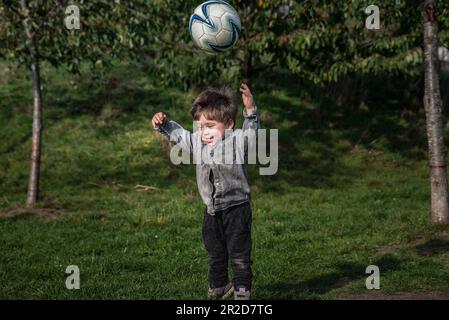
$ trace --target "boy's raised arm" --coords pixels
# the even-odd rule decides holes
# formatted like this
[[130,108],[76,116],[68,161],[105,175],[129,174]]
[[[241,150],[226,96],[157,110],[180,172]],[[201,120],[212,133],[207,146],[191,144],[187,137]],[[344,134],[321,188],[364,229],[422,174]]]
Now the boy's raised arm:
[[192,133],[186,130],[180,125],[176,121],[168,120],[165,114],[161,112],[154,114],[152,121],[153,129],[161,133],[171,142],[175,144],[179,144],[181,148],[189,152],[192,152]]
[[252,129],[256,130],[260,128],[259,119],[257,108],[254,102],[253,96],[248,86],[244,82],[239,89],[241,93],[244,106],[243,113],[244,120],[242,128],[243,132],[248,129]]
[[252,129],[255,130],[260,129],[259,117],[257,112],[257,108],[255,105],[253,111],[249,116],[246,107],[243,111],[244,123],[243,121],[242,130],[244,131],[248,129]]

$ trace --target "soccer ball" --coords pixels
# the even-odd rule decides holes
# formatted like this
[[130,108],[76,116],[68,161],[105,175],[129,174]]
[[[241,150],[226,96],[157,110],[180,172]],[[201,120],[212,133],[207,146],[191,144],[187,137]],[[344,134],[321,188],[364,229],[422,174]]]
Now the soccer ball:
[[222,52],[229,49],[234,46],[238,39],[241,31],[241,24],[239,16],[235,9],[230,5],[223,1],[218,0],[216,1],[207,1],[197,7],[190,19],[189,30],[194,43],[200,48],[208,52]]

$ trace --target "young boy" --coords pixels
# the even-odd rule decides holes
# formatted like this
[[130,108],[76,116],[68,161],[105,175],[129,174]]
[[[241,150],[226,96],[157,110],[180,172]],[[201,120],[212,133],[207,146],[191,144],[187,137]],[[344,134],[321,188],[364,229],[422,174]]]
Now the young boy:
[[[205,205],[204,218],[202,231],[204,244],[209,258],[209,289],[208,294],[210,298],[229,298],[234,292],[234,300],[248,300],[250,295],[252,276],[251,265],[251,233],[252,213],[250,205],[250,192],[245,161],[236,161],[247,158],[249,139],[245,138],[252,129],[255,134],[259,128],[259,118],[251,91],[245,83],[240,86],[244,107],[243,113],[244,119],[243,128],[234,130],[237,111],[237,104],[235,96],[229,88],[211,89],[202,92],[194,101],[191,110],[192,116],[199,129],[192,134],[173,121],[169,121],[164,113],[160,112],[155,114],[152,119],[153,128],[163,134],[172,142],[177,144],[183,149],[202,158],[196,158],[196,176],[200,195]],[[228,259],[230,259],[234,277],[232,283],[228,283]],[[235,148],[236,144],[245,147]]]

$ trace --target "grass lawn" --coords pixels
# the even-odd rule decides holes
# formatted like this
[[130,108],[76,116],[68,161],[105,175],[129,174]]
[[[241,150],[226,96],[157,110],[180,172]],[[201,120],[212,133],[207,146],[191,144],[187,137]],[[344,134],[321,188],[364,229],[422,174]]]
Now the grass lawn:
[[[163,111],[191,130],[189,107],[197,92],[154,88],[143,70],[131,65],[117,66],[102,83],[92,82],[86,74],[72,76],[44,66],[44,124],[41,181],[42,198],[35,213],[20,209],[26,196],[31,136],[31,88],[27,73],[22,70],[6,70],[6,64],[0,66],[0,121],[0,299],[204,299],[207,291],[207,257],[201,237],[203,207],[197,190],[193,166],[175,166],[170,163],[168,145],[151,129],[150,120],[153,113]],[[256,86],[254,92],[264,128],[280,129],[279,172],[274,176],[259,176],[257,166],[250,167],[253,216],[253,299],[332,299],[363,296],[371,293],[365,288],[366,266],[377,265],[380,270],[380,293],[386,297],[399,293],[440,295],[449,292],[449,234],[447,226],[435,226],[430,224],[430,195],[423,129],[415,129],[391,112],[380,113],[369,105],[353,115],[335,111],[317,115],[317,105],[297,93],[300,89],[290,82],[290,86]],[[81,290],[67,290],[65,268],[75,264],[80,268]]]

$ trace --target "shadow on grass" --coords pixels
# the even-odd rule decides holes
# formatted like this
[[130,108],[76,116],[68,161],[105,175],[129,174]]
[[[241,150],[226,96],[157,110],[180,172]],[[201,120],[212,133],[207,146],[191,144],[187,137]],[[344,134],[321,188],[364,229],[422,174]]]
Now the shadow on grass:
[[[262,128],[279,128],[279,164],[278,173],[272,176],[261,176],[257,173],[251,175],[250,182],[256,185],[261,192],[273,192],[281,194],[288,191],[293,186],[313,188],[345,188],[362,174],[355,169],[350,168],[340,161],[339,157],[359,144],[367,148],[380,147],[400,152],[405,152],[423,143],[415,138],[422,136],[413,126],[406,128],[397,120],[401,117],[398,113],[401,97],[396,97],[390,82],[367,81],[365,90],[377,88],[374,93],[365,94],[363,103],[366,108],[340,106],[325,95],[313,98],[313,90],[303,84],[298,84],[298,78],[293,75],[278,74],[269,84],[260,84],[261,100],[267,109],[266,117],[262,119]],[[78,97],[71,95],[60,94],[63,98],[62,105],[66,108],[67,116],[73,117],[85,114],[92,115],[100,120],[104,118],[108,120],[113,119],[113,125],[95,129],[106,139],[109,135],[121,130],[120,125],[129,121],[129,116],[149,115],[160,109],[172,109],[178,119],[186,121],[189,117],[187,110],[180,110],[180,106],[186,103],[181,98],[172,92],[155,88],[148,89],[139,84],[135,83],[128,73],[124,75],[112,75],[97,88],[91,88],[89,94]],[[188,179],[192,177],[190,169],[181,170],[172,168],[179,179]],[[288,98],[267,93],[273,89],[285,90]],[[135,170],[140,173],[157,168],[145,168],[130,166],[127,171]],[[110,172],[110,179],[126,179],[120,171],[114,177],[114,172]],[[308,101],[304,101],[302,91],[310,91]],[[57,95],[52,94],[50,103],[55,103]],[[342,150],[340,143],[341,139],[348,144]],[[376,94],[385,91],[383,95]]]
[[449,252],[449,241],[445,240],[435,239],[431,240],[430,240],[423,244],[415,247],[417,253],[421,256],[434,256],[442,254]]
[[63,105],[62,113],[66,117],[74,117],[84,115],[91,115],[95,117],[109,117],[120,120],[125,116],[131,116],[137,114],[144,114],[149,116],[153,113],[161,109],[175,107],[179,97],[169,92],[163,92],[155,88],[143,88],[136,85],[124,83],[116,87],[110,87],[107,85],[103,85],[86,95],[73,96],[73,93],[65,95],[61,93],[62,98],[57,99],[56,96],[49,96],[48,105]]
[[[384,152],[398,154],[410,160],[426,159],[425,115],[420,107],[422,91],[418,81],[392,77],[387,79],[371,78],[363,79],[363,86],[353,89],[361,92],[349,92],[357,97],[348,105],[339,105],[324,89],[320,89],[289,74],[282,73],[264,77],[267,83],[259,83],[259,92],[270,92],[270,90],[282,90],[286,98],[276,95],[264,95],[263,104],[269,108],[266,122],[262,121],[262,127],[279,128],[279,169],[276,175],[267,177],[256,174],[253,181],[262,192],[287,192],[290,186],[300,186],[314,188],[344,188],[352,184],[354,180],[364,175],[364,168],[349,167],[340,161],[342,155],[351,152],[365,152],[376,157]],[[280,127],[280,123],[287,123],[288,124]]]
[[[264,82],[259,84],[261,91],[277,89],[284,90],[287,96],[296,97],[303,102],[307,102],[308,107],[290,108],[276,110],[286,118],[294,118],[299,121],[300,125],[315,129],[317,134],[309,138],[325,139],[329,132],[338,133],[338,138],[350,141],[352,146],[359,145],[369,149],[374,148],[378,150],[398,153],[410,159],[425,159],[427,146],[425,130],[425,114],[422,103],[423,93],[422,79],[418,77],[411,78],[404,76],[382,76],[378,77],[370,76],[354,78],[348,78],[354,82],[354,86],[348,86],[345,79],[341,79],[337,83],[320,86],[315,85],[286,72],[281,70],[277,70],[263,76]],[[301,130],[293,137],[300,138]]]
[[[400,122],[401,96],[395,96],[398,90],[393,80],[366,82],[365,93],[363,103],[366,108],[339,106],[328,97],[322,96],[314,97],[311,89],[298,81],[296,75],[274,74],[274,79],[262,77],[266,83],[260,85],[261,98],[268,114],[262,121],[262,128],[279,128],[279,166],[278,173],[272,176],[261,176],[257,173],[251,174],[250,181],[262,192],[273,192],[281,194],[289,191],[291,187],[326,188],[345,188],[363,173],[352,167],[348,167],[340,161],[340,156],[358,145],[362,145],[369,149],[374,146],[405,153],[417,146],[425,145],[419,130]],[[106,122],[100,126],[94,124],[92,129],[103,139],[109,139],[110,136],[126,130],[126,126],[133,117],[144,118],[161,109],[173,112],[179,120],[190,121],[188,112],[180,107],[189,104],[183,95],[170,90],[153,88],[142,84],[152,81],[142,82],[142,74],[137,71],[128,70],[124,72],[114,72],[96,86],[81,82],[78,91],[68,85],[56,86],[45,94],[49,122],[55,122],[62,117],[93,116],[95,122]],[[141,183],[141,178],[159,169],[161,165],[174,173],[160,180],[161,186],[179,180],[192,179],[193,168],[176,168],[169,163],[151,165],[119,163],[111,170],[104,170],[97,159],[80,159],[79,167],[92,178],[92,182],[120,180],[131,183]],[[286,91],[287,98],[268,93],[273,89]],[[339,142],[345,139],[349,144],[342,150]],[[76,177],[73,182],[80,182],[82,177]],[[13,146],[7,145],[5,150],[10,151]],[[163,153],[159,158],[168,157]],[[303,99],[308,95],[309,99]]]
[[[335,266],[337,271],[331,273],[325,274],[300,282],[294,280],[275,283],[261,286],[262,290],[268,293],[267,299],[283,300],[294,299],[302,299],[307,298],[318,299],[320,295],[323,295],[333,290],[339,289],[344,287],[355,281],[360,281],[367,278],[370,275],[365,273],[367,265],[353,262],[338,262]],[[382,274],[393,272],[400,269],[403,262],[399,259],[390,255],[386,255],[371,264],[378,266],[381,271],[382,269]]]
[[[269,111],[273,118],[268,117],[267,124],[261,119],[262,128],[273,129],[278,129],[279,140],[278,161],[278,172],[271,176],[260,176],[257,171],[251,178],[252,182],[263,192],[269,192],[282,193],[287,192],[290,186],[296,186],[316,188],[327,188],[338,187],[343,188],[350,184],[353,178],[358,174],[347,167],[337,159],[341,154],[336,146],[336,142],[329,130],[325,130],[320,124],[314,121],[314,111],[303,107],[299,108],[289,101],[273,96],[265,96],[264,103],[271,106]],[[282,124],[283,121],[289,121],[289,125]]]

